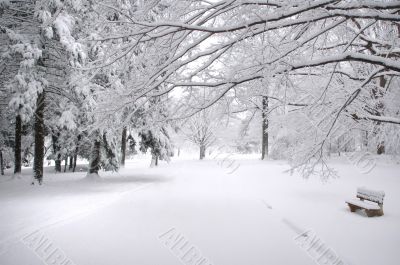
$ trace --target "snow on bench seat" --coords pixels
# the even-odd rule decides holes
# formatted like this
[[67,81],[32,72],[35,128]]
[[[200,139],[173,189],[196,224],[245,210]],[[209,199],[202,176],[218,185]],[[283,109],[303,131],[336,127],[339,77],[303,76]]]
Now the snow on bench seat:
[[383,200],[385,195],[384,191],[376,191],[367,189],[363,187],[361,187],[357,189],[357,197],[367,200],[375,202],[381,204],[383,204]]
[[357,200],[353,199],[349,200],[346,200],[346,203],[348,203],[365,209],[370,210],[380,210],[380,206],[378,204],[366,201]]

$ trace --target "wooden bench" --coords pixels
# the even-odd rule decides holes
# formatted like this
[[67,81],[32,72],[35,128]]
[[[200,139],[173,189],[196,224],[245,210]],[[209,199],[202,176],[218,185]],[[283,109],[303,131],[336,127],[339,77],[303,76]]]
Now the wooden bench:
[[350,200],[346,200],[346,201],[352,213],[359,209],[364,209],[368,217],[378,216],[382,216],[384,214],[383,211],[383,201],[385,194],[383,191],[377,191],[369,190],[365,188],[358,188],[357,191],[357,195],[356,197],[360,199],[358,200],[354,199]]

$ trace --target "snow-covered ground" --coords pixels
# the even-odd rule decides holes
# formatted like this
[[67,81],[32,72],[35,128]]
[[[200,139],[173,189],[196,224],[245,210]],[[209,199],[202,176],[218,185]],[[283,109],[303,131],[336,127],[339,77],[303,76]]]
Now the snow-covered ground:
[[[239,168],[231,174],[215,160],[200,161],[183,159],[161,164],[158,168],[148,168],[149,161],[142,159],[131,160],[119,173],[101,173],[101,179],[86,179],[86,172],[52,174],[53,167],[46,168],[45,182],[44,186],[29,186],[30,169],[25,169],[22,178],[9,181],[10,171],[0,179],[0,265],[72,264],[81,265],[168,265],[186,264],[209,265],[314,264],[319,262],[298,234],[304,231],[311,230],[321,249],[337,255],[336,264],[399,264],[400,256],[400,165],[380,163],[370,174],[360,174],[355,167],[345,161],[339,161],[332,164],[342,177],[323,184],[318,178],[305,180],[297,175],[292,175],[282,172],[289,168],[284,161],[262,161],[249,157],[235,160]],[[361,186],[386,192],[383,217],[368,218],[362,213],[350,213],[344,200],[355,197],[356,188]]]

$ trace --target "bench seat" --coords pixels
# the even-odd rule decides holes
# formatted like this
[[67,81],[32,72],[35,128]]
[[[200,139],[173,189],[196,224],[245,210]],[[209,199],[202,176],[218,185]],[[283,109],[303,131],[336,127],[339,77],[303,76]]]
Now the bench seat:
[[349,199],[351,200],[346,200],[346,203],[354,205],[364,209],[371,210],[380,210],[380,206],[378,204],[371,202],[358,200],[354,199]]
[[375,191],[364,188],[358,188],[356,197],[360,200],[354,199],[346,200],[351,212],[354,212],[358,210],[365,210],[368,217],[379,216],[383,216],[383,201],[385,194],[383,191]]

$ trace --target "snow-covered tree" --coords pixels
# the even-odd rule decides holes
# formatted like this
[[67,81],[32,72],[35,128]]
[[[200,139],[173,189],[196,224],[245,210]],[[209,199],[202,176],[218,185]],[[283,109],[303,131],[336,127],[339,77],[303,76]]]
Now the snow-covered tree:
[[199,158],[200,160],[204,159],[206,155],[206,151],[211,145],[215,143],[216,139],[216,135],[215,134],[217,127],[219,121],[216,115],[212,115],[213,110],[211,108],[209,109],[203,110],[197,113],[188,119],[182,127],[181,130],[186,139],[192,143],[198,146],[199,150]]
[[[331,1],[327,0],[310,2],[300,1],[262,2],[258,1],[221,1],[217,3],[176,1],[174,7],[166,5],[162,15],[156,17],[150,22],[140,17],[129,16],[131,25],[129,36],[134,36],[131,42],[134,46],[152,43],[160,47],[160,52],[166,46],[172,55],[161,64],[157,65],[147,80],[135,89],[147,91],[149,97],[167,93],[176,87],[208,87],[219,93],[203,107],[210,106],[232,90],[258,80],[286,79],[293,88],[313,96],[316,100],[305,102],[292,101],[293,106],[304,105],[299,110],[317,105],[328,107],[325,111],[331,114],[332,119],[324,119],[329,128],[334,129],[341,118],[354,125],[360,122],[375,123],[400,123],[397,116],[378,115],[380,104],[375,104],[372,111],[361,104],[368,87],[383,75],[397,76],[400,69],[397,59],[397,51],[398,28],[395,22],[399,19],[397,2],[387,2]],[[293,163],[295,168],[305,166],[311,169],[303,172],[312,172],[315,164],[325,164],[325,151],[332,129],[318,134],[318,138],[308,144]],[[264,46],[271,47],[271,53],[264,61],[257,60],[250,64],[235,64],[234,67],[224,64],[230,56],[240,53],[243,43],[250,45],[258,38],[267,34]],[[311,83],[314,76],[321,76],[316,86],[305,89],[303,84]],[[280,93],[278,99],[285,102],[297,96]],[[328,94],[337,98],[335,102],[329,101]],[[161,91],[158,87],[161,83],[167,84]],[[382,150],[383,141],[377,146]],[[252,50],[248,49],[247,53],[251,56]],[[255,45],[255,49],[264,47]],[[344,83],[353,85],[344,87]],[[374,134],[381,134],[376,129]],[[123,14],[122,10],[113,8]]]

